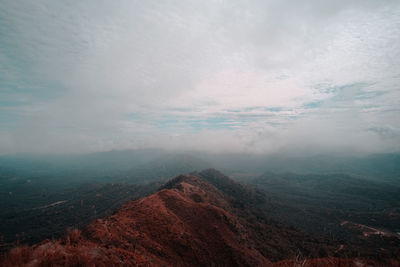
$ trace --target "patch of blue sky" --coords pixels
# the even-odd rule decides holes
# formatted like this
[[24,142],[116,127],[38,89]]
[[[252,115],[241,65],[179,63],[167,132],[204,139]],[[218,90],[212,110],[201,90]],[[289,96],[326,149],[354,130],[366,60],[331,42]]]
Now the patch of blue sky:
[[254,122],[260,121],[262,117],[254,116],[233,116],[235,117],[230,116],[226,117],[219,116],[215,117],[209,117],[204,119],[200,119],[190,120],[187,121],[194,130],[210,129],[213,130],[233,130],[239,127],[245,127]]
[[253,107],[247,107],[242,110],[244,111],[252,111],[261,109],[261,107],[257,106]]
[[284,108],[282,107],[265,107],[264,110],[266,111],[275,112],[279,112],[284,110]]
[[256,110],[262,111],[279,112],[284,110],[286,108],[282,107],[263,107],[258,106],[254,107],[248,107],[241,109],[228,109],[227,112],[232,113],[239,113],[243,112],[258,111]]
[[176,128],[179,128],[180,120],[176,119],[161,119],[163,120],[158,120],[153,123],[160,129],[164,130]]
[[134,113],[132,113],[126,114],[126,118],[129,119],[137,121],[143,120],[144,119],[144,115],[142,113],[136,112]]
[[258,110],[263,109],[260,107],[245,107],[247,108],[239,109],[231,109],[225,110],[230,113],[235,113],[246,112]]
[[323,105],[323,101],[322,101],[318,100],[320,101],[315,101],[304,104],[303,107],[307,109],[312,109],[319,108]]
[[196,131],[200,131],[204,129],[205,129],[205,125],[204,120],[199,119],[196,119],[192,120],[187,120],[183,123],[188,126],[190,130]]
[[227,113],[237,113],[242,112],[242,110],[236,109],[229,109],[225,111],[229,112]]
[[290,115],[286,117],[289,119],[294,120],[295,120],[299,118],[299,116],[297,115]]
[[355,97],[358,99],[371,99],[387,94],[387,91],[362,91]]
[[369,103],[365,104],[360,105],[360,107],[365,109],[378,108],[381,106],[379,105]]
[[366,88],[374,84],[375,83],[361,82],[354,82],[356,83],[345,84],[347,85],[340,86],[341,90],[345,90],[350,88],[353,89],[360,90],[364,88]]
[[331,93],[336,94],[334,93],[339,93],[347,89],[352,88],[352,89],[357,88],[359,89],[373,85],[375,83],[361,82],[355,82],[357,83],[353,83],[341,85],[334,85],[327,83],[323,83],[315,85],[314,88],[321,92],[328,93],[328,94]]
[[232,122],[232,119],[225,117],[210,117],[206,118],[190,119],[184,120],[184,124],[186,124],[192,128],[192,129],[197,131],[205,129],[215,129],[213,130],[222,129],[228,129],[232,128],[230,126]]
[[249,118],[239,118],[225,117],[219,116],[202,118],[190,116],[183,117],[167,118],[160,119],[152,123],[161,130],[170,131],[195,131],[195,132],[203,130],[232,130],[237,127],[244,126],[248,124],[248,122],[255,119]]
[[204,130],[233,130],[239,127],[245,127],[254,122],[265,121],[268,116],[264,115],[256,114],[255,115],[237,114],[226,116],[210,116],[206,117],[192,116],[170,115],[155,116],[155,117],[141,113],[131,113],[126,115],[126,119],[127,119],[150,124],[162,131],[167,132],[196,132]]

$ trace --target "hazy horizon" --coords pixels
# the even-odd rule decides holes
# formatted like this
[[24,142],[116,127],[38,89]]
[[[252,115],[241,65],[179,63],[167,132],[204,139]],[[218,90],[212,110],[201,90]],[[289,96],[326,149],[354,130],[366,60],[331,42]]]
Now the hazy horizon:
[[30,1],[0,0],[0,155],[25,153],[56,154],[80,153],[151,148],[172,151],[193,151],[209,153],[313,155],[321,154],[360,155],[400,151],[400,1],[360,1],[277,1],[120,1],[116,2],[92,1],[55,2],[50,0]]

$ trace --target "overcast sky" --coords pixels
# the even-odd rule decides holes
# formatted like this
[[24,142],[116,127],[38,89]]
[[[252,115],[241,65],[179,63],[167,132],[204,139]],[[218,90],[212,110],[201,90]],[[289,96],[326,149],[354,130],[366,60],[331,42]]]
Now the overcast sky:
[[0,154],[28,152],[53,153],[85,152],[148,147],[219,152],[245,152],[266,153],[283,152],[310,153],[366,153],[400,151],[400,0],[366,0],[242,1],[238,0],[186,1],[64,1],[42,0],[28,1],[0,0]]

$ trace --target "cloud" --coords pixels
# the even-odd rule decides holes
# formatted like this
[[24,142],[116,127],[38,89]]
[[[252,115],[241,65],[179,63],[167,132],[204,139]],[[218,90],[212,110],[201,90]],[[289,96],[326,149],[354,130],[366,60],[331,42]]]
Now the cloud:
[[22,1],[1,0],[0,21],[0,149],[1,153],[28,152],[81,152],[140,147],[156,147],[241,152],[274,152],[283,150],[326,151],[342,149],[372,152],[399,150],[399,130],[400,72],[400,5],[398,1],[254,1],[119,1],[72,1],[65,4],[48,0]]

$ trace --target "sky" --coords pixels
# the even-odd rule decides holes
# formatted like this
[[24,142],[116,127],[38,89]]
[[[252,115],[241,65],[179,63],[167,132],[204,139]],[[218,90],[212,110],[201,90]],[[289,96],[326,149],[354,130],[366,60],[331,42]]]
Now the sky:
[[400,151],[400,0],[305,0],[301,1],[269,0],[145,1],[124,0],[112,1],[90,0],[81,1],[25,0],[0,0],[0,154],[27,153],[78,153],[124,149],[155,148],[231,153],[382,153]]

